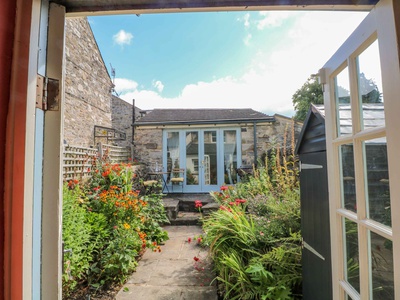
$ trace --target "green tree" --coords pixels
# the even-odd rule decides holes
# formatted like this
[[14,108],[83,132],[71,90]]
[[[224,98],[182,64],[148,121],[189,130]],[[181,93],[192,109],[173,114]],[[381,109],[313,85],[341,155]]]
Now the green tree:
[[302,121],[305,119],[311,103],[316,104],[323,104],[323,93],[322,88],[318,81],[317,77],[309,77],[306,83],[304,83],[302,87],[296,91],[292,97],[292,101],[294,108],[296,112],[294,118],[297,120]]

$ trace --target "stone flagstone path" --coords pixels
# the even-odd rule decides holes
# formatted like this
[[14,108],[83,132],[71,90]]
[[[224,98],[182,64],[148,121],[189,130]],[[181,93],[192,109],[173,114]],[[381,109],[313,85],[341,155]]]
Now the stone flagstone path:
[[[148,250],[140,261],[137,269],[116,296],[116,300],[182,300],[186,299],[195,300],[218,300],[216,282],[212,282],[215,276],[212,270],[212,265],[211,261],[207,256],[207,250],[198,246],[194,237],[199,235],[203,232],[200,226],[166,226],[170,239],[161,248],[162,252],[160,253]],[[189,236],[192,240],[189,244],[188,240]]]

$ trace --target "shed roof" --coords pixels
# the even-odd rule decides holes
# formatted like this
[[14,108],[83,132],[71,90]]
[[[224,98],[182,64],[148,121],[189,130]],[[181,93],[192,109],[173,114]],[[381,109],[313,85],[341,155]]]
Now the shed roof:
[[203,124],[225,124],[243,122],[271,122],[275,121],[274,117],[265,114],[251,109],[155,109],[150,111],[134,124],[136,126],[168,125],[174,125],[172,124],[180,125]]

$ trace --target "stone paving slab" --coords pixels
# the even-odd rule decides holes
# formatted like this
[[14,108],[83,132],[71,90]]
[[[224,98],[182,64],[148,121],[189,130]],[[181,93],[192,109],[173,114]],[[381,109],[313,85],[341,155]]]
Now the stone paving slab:
[[[181,300],[185,299],[196,300],[217,300],[217,288],[214,279],[215,275],[212,270],[212,263],[207,254],[207,250],[198,246],[194,238],[202,233],[201,226],[165,226],[164,229],[167,230],[170,238],[161,248],[161,253],[148,250],[140,261],[137,269],[116,296],[116,300]],[[192,237],[192,242],[188,243],[188,237]],[[194,257],[200,258],[195,262]]]

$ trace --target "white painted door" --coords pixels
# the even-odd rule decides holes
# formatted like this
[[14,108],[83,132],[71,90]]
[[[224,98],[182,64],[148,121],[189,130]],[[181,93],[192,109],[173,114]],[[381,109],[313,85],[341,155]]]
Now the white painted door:
[[397,182],[400,177],[398,128],[400,128],[399,117],[400,74],[393,12],[391,0],[382,0],[320,71],[320,77],[324,85],[324,98],[325,102],[329,187],[332,263],[333,299],[400,299],[400,268],[399,221],[395,214],[399,209],[399,201],[400,191]]

